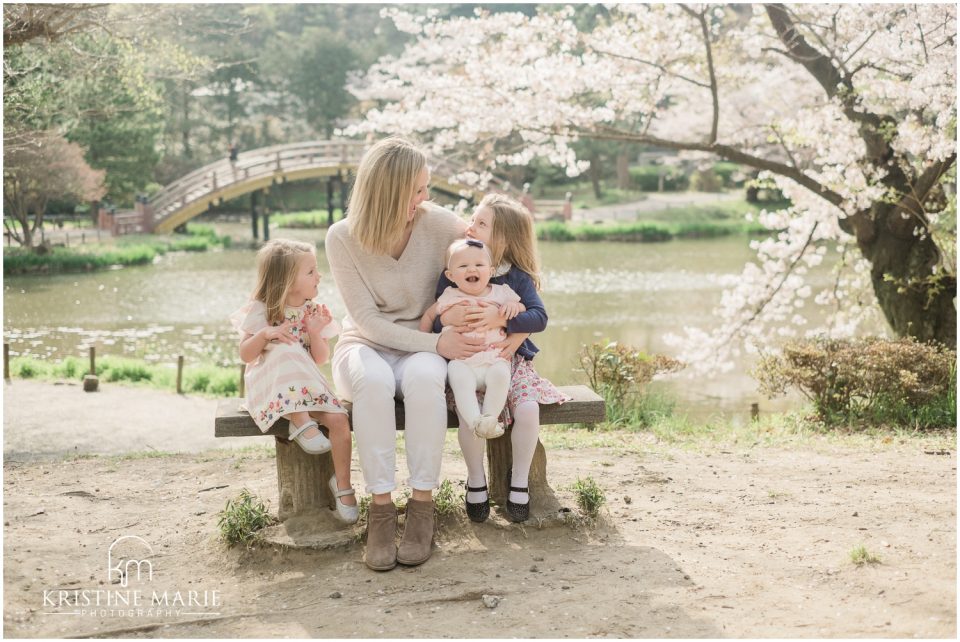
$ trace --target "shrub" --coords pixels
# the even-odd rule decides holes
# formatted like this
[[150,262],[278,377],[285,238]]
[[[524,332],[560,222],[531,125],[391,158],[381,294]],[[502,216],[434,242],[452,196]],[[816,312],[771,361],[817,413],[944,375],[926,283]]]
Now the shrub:
[[579,354],[579,361],[591,387],[606,400],[608,424],[623,425],[643,421],[648,409],[644,401],[643,389],[656,375],[676,372],[683,367],[683,363],[663,355],[648,355],[630,346],[613,342],[596,342],[589,345],[582,345]]
[[868,419],[876,423],[890,422],[915,424],[923,428],[955,426],[956,407],[949,408],[951,398],[955,401],[956,371],[956,351],[942,346],[923,343],[907,338],[892,341],[878,338],[851,340],[837,340],[820,337],[785,344],[781,354],[762,357],[754,372],[762,392],[772,397],[785,393],[788,388],[796,388],[813,403],[820,418],[831,423],[855,419]]
[[221,538],[230,546],[242,543],[250,543],[254,538],[257,531],[271,524],[273,520],[262,501],[246,489],[242,489],[238,497],[227,501],[224,509],[219,514],[218,527],[220,531]]
[[721,179],[712,168],[702,170],[698,170],[693,173],[690,180],[690,189],[694,191],[705,192],[711,192],[713,193],[722,191],[723,184]]
[[650,192],[659,191],[660,175],[663,174],[663,191],[682,191],[688,188],[688,180],[685,174],[676,168],[664,165],[641,165],[629,168],[632,186],[643,191]]
[[605,494],[593,478],[588,476],[584,480],[578,477],[575,481],[572,487],[578,505],[585,514],[592,518],[596,518],[600,509],[605,502]]
[[28,357],[18,357],[11,360],[10,364],[11,376],[26,379],[31,379],[46,374],[47,367],[45,363],[36,359]]
[[102,378],[107,382],[114,382],[125,381],[134,382],[151,381],[153,373],[149,365],[141,361],[120,357],[108,356],[98,360],[96,367],[98,376]]

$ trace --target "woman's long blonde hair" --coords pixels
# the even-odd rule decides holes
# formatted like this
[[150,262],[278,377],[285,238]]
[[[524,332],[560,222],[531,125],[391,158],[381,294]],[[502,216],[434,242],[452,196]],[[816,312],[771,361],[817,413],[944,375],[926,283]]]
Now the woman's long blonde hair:
[[258,282],[252,297],[266,306],[266,316],[269,324],[283,323],[286,298],[296,278],[299,260],[305,254],[315,254],[315,247],[308,243],[285,239],[275,239],[266,243],[257,253]]
[[493,213],[490,245],[494,268],[506,260],[531,276],[537,289],[541,287],[540,264],[532,215],[522,204],[509,196],[494,193],[486,195],[476,209],[487,208]]
[[413,198],[416,180],[421,172],[427,165],[426,157],[420,149],[405,139],[393,136],[380,141],[367,150],[360,162],[348,206],[348,219],[351,233],[366,251],[379,255],[386,255],[401,236],[406,223],[408,209]]

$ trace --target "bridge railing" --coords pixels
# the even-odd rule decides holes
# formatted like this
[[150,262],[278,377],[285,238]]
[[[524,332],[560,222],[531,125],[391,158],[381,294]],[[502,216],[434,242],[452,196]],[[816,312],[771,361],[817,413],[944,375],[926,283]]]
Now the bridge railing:
[[[153,225],[157,225],[191,203],[212,195],[219,190],[234,184],[293,171],[321,166],[357,165],[367,147],[365,142],[342,139],[277,145],[241,153],[235,162],[223,159],[195,170],[163,188],[148,201],[153,220]],[[431,159],[434,172],[439,175],[452,176],[464,170],[454,162],[441,158]],[[519,197],[521,192],[495,177],[490,183],[491,188]]]
[[188,174],[167,186],[149,200],[157,224],[191,202],[209,195],[231,184],[284,172],[321,165],[358,164],[366,145],[359,141],[318,141],[272,146],[240,154],[235,163],[225,159],[205,166]]

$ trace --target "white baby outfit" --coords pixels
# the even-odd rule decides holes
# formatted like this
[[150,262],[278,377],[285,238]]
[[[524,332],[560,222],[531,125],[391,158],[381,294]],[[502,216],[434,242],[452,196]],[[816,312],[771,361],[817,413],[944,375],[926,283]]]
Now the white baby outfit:
[[[512,302],[520,302],[520,298],[508,285],[498,284],[490,284],[491,291],[485,295],[474,296],[463,293],[460,289],[448,286],[437,300],[437,315],[439,316],[452,307],[464,301],[474,304],[480,300],[492,303],[498,306]],[[471,356],[463,361],[472,366],[483,365],[489,365],[503,358],[499,356],[499,350],[490,346],[505,339],[506,335],[504,328],[501,327],[483,332],[468,332],[463,334],[468,337],[482,339],[486,342],[487,346],[485,350]],[[443,331],[453,331],[453,326],[444,326]]]

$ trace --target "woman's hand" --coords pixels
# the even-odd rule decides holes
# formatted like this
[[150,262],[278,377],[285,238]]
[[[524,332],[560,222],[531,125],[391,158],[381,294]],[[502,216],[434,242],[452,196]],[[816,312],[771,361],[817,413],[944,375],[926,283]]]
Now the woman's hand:
[[481,351],[485,348],[485,343],[483,339],[478,339],[465,336],[459,329],[451,329],[441,333],[437,343],[437,353],[449,360],[460,359],[465,359]]
[[305,317],[305,328],[307,333],[312,337],[321,333],[324,328],[332,322],[332,315],[325,304],[321,304],[321,306],[313,308]]
[[475,308],[469,301],[464,300],[448,308],[440,317],[443,326],[465,327],[467,324],[466,315]]
[[505,339],[491,346],[500,350],[500,357],[511,361],[516,351],[530,335],[529,333],[518,333],[508,335]]
[[507,318],[502,315],[498,305],[485,301],[478,301],[478,307],[474,308],[475,312],[469,312],[466,316],[468,327],[473,331],[477,332],[494,330],[506,327]]
[[293,327],[291,321],[285,320],[281,325],[266,327],[262,331],[264,338],[267,342],[275,342],[292,344],[299,342],[293,335],[291,331]]

